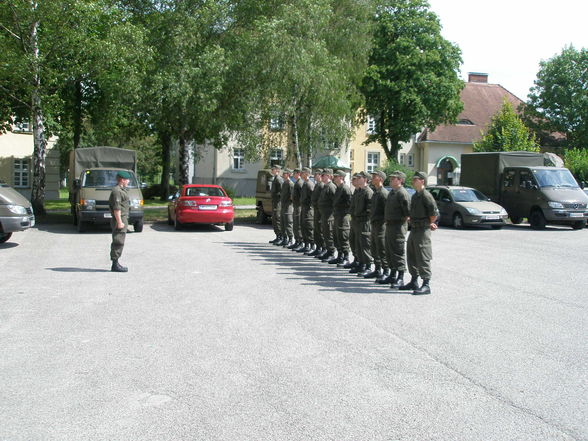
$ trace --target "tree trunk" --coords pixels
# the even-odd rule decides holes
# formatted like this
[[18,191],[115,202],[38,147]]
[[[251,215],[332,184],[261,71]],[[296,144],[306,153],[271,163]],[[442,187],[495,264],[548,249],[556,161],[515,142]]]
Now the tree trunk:
[[294,114],[291,119],[292,140],[293,150],[295,154],[296,168],[300,169],[303,166],[301,165],[302,161],[301,154],[299,145],[298,126],[298,122],[296,114]]
[[[40,24],[36,19],[31,26],[30,42],[30,46],[32,50],[33,60],[32,64],[33,72],[32,109],[34,146],[33,157],[33,173],[31,199],[32,206],[35,213],[41,215],[46,213],[44,206],[46,179],[46,149],[47,143],[45,133],[41,97],[40,54],[38,40],[38,31]],[[37,4],[34,0],[31,4],[33,11],[36,12]]]
[[79,148],[80,141],[81,137],[82,125],[82,89],[81,80],[77,79],[74,84],[74,98],[73,125],[73,148],[75,149]]
[[159,132],[159,136],[162,147],[162,166],[161,187],[160,196],[162,201],[166,201],[170,193],[170,188],[169,179],[171,167],[171,157],[172,139],[170,134],[166,132],[160,133]]
[[190,143],[186,140],[184,136],[182,135],[179,140],[179,184],[184,185],[189,183],[189,171],[190,149]]

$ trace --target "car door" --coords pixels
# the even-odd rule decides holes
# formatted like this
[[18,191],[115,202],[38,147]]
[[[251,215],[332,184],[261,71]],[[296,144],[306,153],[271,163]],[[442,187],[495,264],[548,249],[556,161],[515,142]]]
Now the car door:
[[445,189],[440,189],[439,196],[437,203],[442,223],[447,224],[451,223],[452,219],[452,215],[454,210],[454,204],[453,199],[449,191]]
[[522,210],[518,200],[519,198],[519,182],[517,170],[513,169],[507,169],[504,173],[502,184],[502,191],[500,203],[506,210],[511,218],[512,219],[523,217]]

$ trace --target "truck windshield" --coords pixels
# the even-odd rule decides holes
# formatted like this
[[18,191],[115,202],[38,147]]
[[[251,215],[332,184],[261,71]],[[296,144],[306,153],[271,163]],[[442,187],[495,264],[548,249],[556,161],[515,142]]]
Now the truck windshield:
[[[117,185],[117,179],[116,177],[118,170],[86,170],[83,177],[82,183],[82,187],[87,188],[111,188]],[[137,183],[135,175],[131,173],[131,178],[129,182],[128,188],[137,188]]]
[[533,170],[533,173],[540,187],[559,187],[578,188],[578,185],[571,173],[566,169],[555,169],[551,170],[543,169],[541,170]]
[[455,202],[472,202],[487,201],[488,199],[486,196],[477,190],[473,189],[452,189],[451,192]]

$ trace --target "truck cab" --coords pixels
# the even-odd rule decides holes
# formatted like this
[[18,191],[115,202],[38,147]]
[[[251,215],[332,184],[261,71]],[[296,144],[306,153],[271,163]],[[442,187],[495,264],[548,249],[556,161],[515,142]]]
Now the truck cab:
[[267,223],[271,219],[272,213],[272,204],[271,189],[273,178],[270,169],[263,169],[258,171],[256,187],[256,201],[257,219],[259,223]]
[[501,186],[501,204],[507,211],[512,222],[516,224],[521,222],[523,218],[528,218],[530,224],[533,229],[543,229],[547,224],[562,225],[568,225],[575,229],[585,228],[588,217],[588,198],[578,185],[568,169],[554,167],[535,166],[531,167],[506,167],[503,171]]

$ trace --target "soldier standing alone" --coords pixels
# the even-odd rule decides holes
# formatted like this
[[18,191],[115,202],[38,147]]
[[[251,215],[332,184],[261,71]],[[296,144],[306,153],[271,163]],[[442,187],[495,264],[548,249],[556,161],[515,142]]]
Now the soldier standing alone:
[[[416,193],[411,197],[410,214],[410,222],[411,230],[407,242],[407,254],[408,266],[411,277],[411,281],[407,284],[400,287],[400,290],[413,290],[414,295],[430,294],[431,265],[432,255],[431,232],[437,229],[436,221],[438,214],[438,210],[434,198],[425,188],[426,175],[422,172],[416,172],[413,177],[412,183]],[[422,287],[418,287],[417,280],[419,276],[423,279]]]
[[121,265],[119,261],[123,251],[128,225],[129,207],[130,203],[127,188],[131,177],[130,173],[120,170],[117,174],[117,184],[112,190],[109,200],[109,205],[112,217],[110,222],[112,231],[112,239],[110,256],[112,261],[111,272],[127,272],[128,268]]

